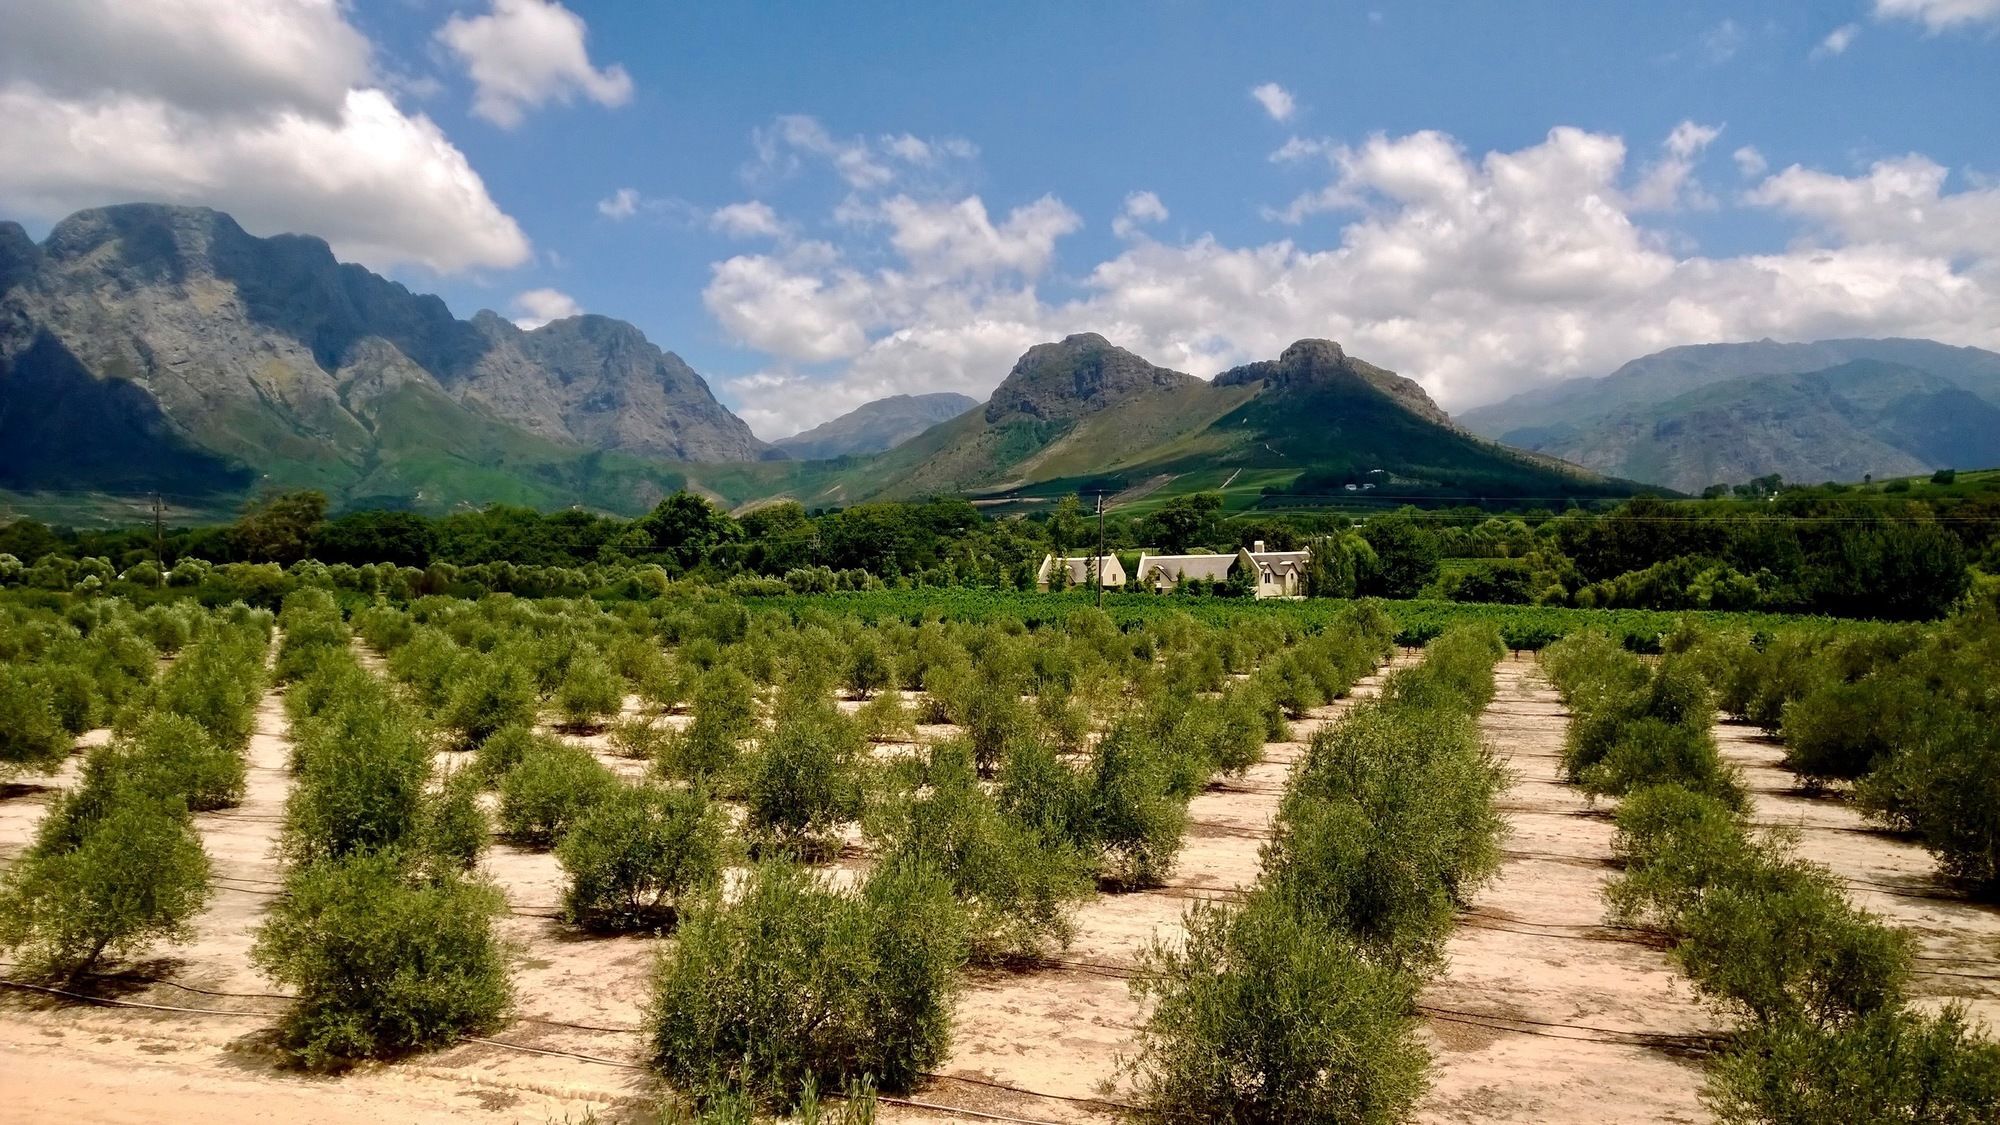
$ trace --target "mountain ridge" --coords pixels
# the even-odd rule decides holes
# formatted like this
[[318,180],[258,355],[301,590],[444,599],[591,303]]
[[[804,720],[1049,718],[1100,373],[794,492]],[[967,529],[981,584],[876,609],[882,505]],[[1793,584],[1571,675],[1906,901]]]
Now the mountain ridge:
[[874,400],[810,429],[769,443],[774,447],[800,460],[824,460],[886,451],[922,433],[926,429],[981,406],[980,400],[950,391],[921,394],[900,394]]

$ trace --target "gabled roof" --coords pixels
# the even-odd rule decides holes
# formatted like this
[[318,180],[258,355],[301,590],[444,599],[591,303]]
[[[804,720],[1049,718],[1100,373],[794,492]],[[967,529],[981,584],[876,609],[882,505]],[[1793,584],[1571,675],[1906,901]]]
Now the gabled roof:
[[1163,571],[1168,579],[1177,580],[1182,577],[1211,581],[1226,579],[1237,561],[1237,555],[1233,553],[1210,555],[1141,555],[1136,577],[1138,581],[1150,581],[1154,571]]
[[[1090,566],[1091,556],[1074,556],[1058,558],[1051,556],[1045,559],[1040,576],[1043,581],[1053,574],[1055,566],[1062,565],[1068,569],[1071,583],[1079,585],[1087,583],[1091,577]],[[1123,568],[1116,556],[1108,554],[1097,558],[1097,573],[1103,576],[1105,583],[1121,582],[1124,577]]]

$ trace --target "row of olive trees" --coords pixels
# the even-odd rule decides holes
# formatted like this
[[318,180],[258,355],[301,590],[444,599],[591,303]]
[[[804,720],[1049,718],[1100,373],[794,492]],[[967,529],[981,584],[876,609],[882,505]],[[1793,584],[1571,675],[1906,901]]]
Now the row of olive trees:
[[1713,796],[1670,782],[1632,790],[1618,810],[1617,850],[1627,870],[1606,892],[1616,920],[1655,926],[1675,940],[1673,955],[1699,993],[1742,1022],[1742,1031],[1711,1072],[1706,1097],[1722,1121],[1748,1123],[1883,1121],[1965,1122],[1994,1120],[2000,1112],[2000,1046],[1980,1036],[1956,1003],[1932,1016],[1912,1007],[1905,993],[1913,968],[1914,939],[1847,901],[1841,880],[1828,869],[1800,858],[1783,833],[1751,837],[1736,810]]
[[280,1027],[281,1042],[305,1066],[324,1067],[440,1046],[497,1024],[510,1004],[505,952],[492,927],[505,905],[497,888],[469,873],[486,841],[486,825],[473,788],[457,774],[433,784],[434,733],[417,712],[357,662],[337,606],[319,590],[303,589],[288,597],[280,621],[285,636],[278,667],[289,683],[286,700],[293,745],[294,786],[286,805],[280,850],[290,865],[286,889],[259,930],[251,957],[272,979],[295,990],[296,1000]]
[[1491,631],[1462,630],[1434,639],[1422,664],[1390,677],[1380,701],[1362,704],[1315,734],[1286,791],[1274,839],[1266,846],[1261,881],[1239,907],[1200,905],[1187,914],[1185,942],[1150,947],[1133,989],[1153,1003],[1133,1066],[1150,1108],[1167,1122],[1391,1122],[1404,1120],[1427,1082],[1428,1057],[1417,1036],[1416,995],[1424,975],[1437,969],[1455,912],[1497,868],[1500,822],[1492,801],[1506,779],[1480,742],[1474,717],[1492,693],[1492,665],[1503,649]]
[[[33,843],[0,880],[0,948],[8,949],[25,975],[76,981],[90,974],[105,958],[133,956],[158,940],[187,941],[193,918],[209,897],[209,864],[191,813],[228,807],[240,801],[246,776],[242,753],[254,721],[270,616],[236,609],[211,615],[183,611],[153,616],[154,637],[180,656],[164,675],[153,676],[155,645],[137,640],[129,613],[105,605],[72,615],[89,633],[77,638],[58,635],[40,654],[55,657],[95,652],[106,681],[83,680],[81,692],[92,708],[122,701],[112,741],[88,753],[79,784],[60,794],[44,816]],[[80,674],[91,662],[61,665]]]
[[[1724,1122],[1989,1121],[2000,1107],[2000,1048],[1978,1038],[1956,1006],[1930,1017],[1911,1008],[1904,993],[1913,969],[1911,937],[1852,905],[1833,872],[1798,856],[1793,839],[1778,831],[1754,838],[1746,829],[1743,788],[1713,755],[1711,682],[1732,710],[1757,710],[1779,721],[1793,714],[1797,699],[1771,704],[1767,695],[1819,677],[1798,671],[1811,657],[1786,638],[1761,651],[1733,638],[1715,639],[1680,629],[1656,672],[1624,656],[1602,637],[1578,636],[1550,647],[1545,666],[1578,715],[1568,748],[1574,776],[1600,791],[1621,793],[1615,849],[1626,870],[1605,894],[1615,922],[1659,929],[1674,943],[1672,955],[1700,993],[1743,1028],[1710,1073],[1706,1098]],[[1661,727],[1700,752],[1636,757],[1605,784],[1604,762],[1614,762],[1637,733],[1658,740]],[[1890,633],[1859,641],[1845,656],[1860,663],[1902,644]]]
[[1700,646],[1722,687],[1723,708],[1778,735],[1785,745],[1784,765],[1813,787],[1849,784],[1860,807],[1892,828],[1912,834],[1935,856],[1942,873],[1983,898],[2000,897],[2000,699],[1992,690],[1993,669],[2000,666],[2000,613],[1990,604],[1934,626],[1903,626],[1840,634],[1814,629],[1796,629],[1754,644],[1749,637],[1714,637]]

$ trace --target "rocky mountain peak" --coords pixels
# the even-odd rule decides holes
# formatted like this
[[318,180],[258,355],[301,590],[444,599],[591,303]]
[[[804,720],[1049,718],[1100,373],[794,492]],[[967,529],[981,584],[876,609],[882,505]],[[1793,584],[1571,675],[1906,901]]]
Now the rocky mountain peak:
[[1234,368],[1215,377],[1216,386],[1244,385],[1263,381],[1270,390],[1283,393],[1316,389],[1368,389],[1385,396],[1421,418],[1441,425],[1452,426],[1450,418],[1415,381],[1347,355],[1336,341],[1306,337],[1288,346],[1276,361],[1260,361]]
[[1095,333],[1078,333],[1057,342],[1035,345],[1022,355],[989,400],[985,411],[988,421],[998,421],[1012,414],[1044,420],[1077,417],[1148,392],[1201,384],[1195,377],[1154,365]]

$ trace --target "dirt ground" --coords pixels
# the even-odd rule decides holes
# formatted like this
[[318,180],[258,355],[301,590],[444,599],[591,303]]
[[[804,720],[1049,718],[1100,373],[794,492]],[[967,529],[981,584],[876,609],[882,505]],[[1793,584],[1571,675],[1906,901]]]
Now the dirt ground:
[[[496,842],[481,865],[509,899],[501,933],[514,947],[515,1018],[486,1041],[326,1079],[279,1069],[266,1043],[285,1001],[248,963],[251,936],[282,875],[273,851],[289,777],[281,691],[261,705],[245,804],[196,818],[216,868],[216,897],[196,922],[197,939],[124,971],[173,983],[101,981],[97,994],[181,1011],[97,1007],[15,992],[0,996],[0,1122],[61,1117],[121,1123],[196,1116],[213,1125],[272,1121],[365,1122],[461,1119],[532,1123],[646,1119],[652,1101],[638,1033],[658,938],[588,938],[556,920],[563,878],[554,857]],[[1429,1122],[1699,1121],[1699,1068],[1682,1039],[1715,1029],[1658,948],[1601,924],[1613,826],[1555,773],[1566,716],[1529,661],[1502,661],[1496,700],[1481,719],[1487,738],[1515,775],[1502,801],[1511,829],[1501,875],[1479,898],[1450,943],[1450,965],[1424,994],[1436,1084],[1418,1117]],[[1304,745],[1270,744],[1260,765],[1197,796],[1173,885],[1148,892],[1098,895],[1078,912],[1076,943],[1053,964],[1018,971],[974,970],[960,1003],[954,1047],[940,1074],[906,1100],[1036,1122],[1112,1121],[1132,1095],[1118,1068],[1140,1016],[1125,979],[1140,950],[1156,936],[1171,940],[1191,899],[1229,897],[1253,881],[1285,778]],[[1974,997],[1989,1021],[1999,1012],[1992,986],[1942,972],[1991,972],[2000,952],[2000,912],[1963,903],[1935,888],[1922,850],[1868,829],[1837,799],[1801,797],[1772,765],[1779,751],[1745,729],[1718,732],[1757,790],[1758,819],[1801,825],[1806,851],[1856,881],[1856,899],[1923,937],[1926,995]],[[18,855],[56,786],[73,780],[79,756],[50,778],[29,778],[0,792],[0,858]],[[955,1121],[965,1117],[907,1105],[885,1105],[884,1121]],[[628,776],[639,766],[613,757],[601,735],[581,740]],[[1301,741],[1346,703],[1294,725]],[[1356,698],[1374,694],[1381,672],[1357,686]]]
[[1606,812],[1560,779],[1559,758],[1568,718],[1564,707],[1528,659],[1506,658],[1496,668],[1496,697],[1479,720],[1486,740],[1514,777],[1499,803],[1510,828],[1499,875],[1475,900],[1448,944],[1448,967],[1424,992],[1435,1085],[1417,1115],[1424,1122],[1694,1122],[1708,1119],[1698,1103],[1701,1069],[1680,1038],[1713,1030],[1716,1020],[1691,999],[1687,986],[1659,948],[1604,926],[1603,888],[1616,872],[1610,862],[1614,828]]

